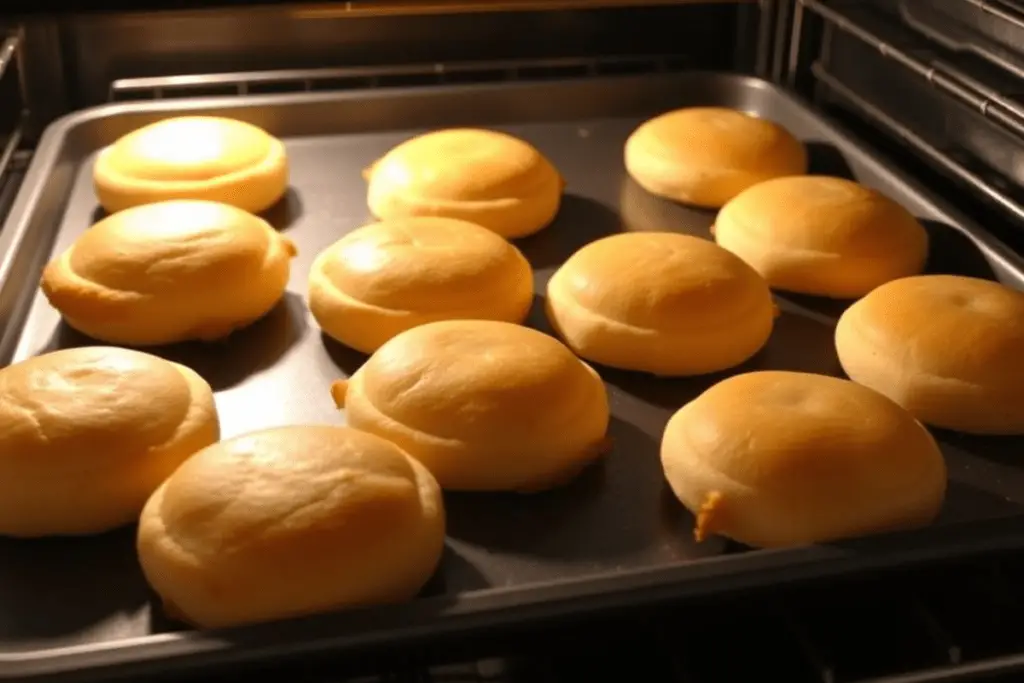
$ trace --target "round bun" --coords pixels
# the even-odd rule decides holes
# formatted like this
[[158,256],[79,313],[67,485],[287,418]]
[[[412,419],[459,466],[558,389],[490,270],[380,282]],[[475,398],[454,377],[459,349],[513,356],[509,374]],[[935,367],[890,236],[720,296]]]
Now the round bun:
[[696,206],[715,208],[720,207],[745,189],[767,179],[806,173],[807,157],[803,144],[778,124],[737,111],[723,108],[687,108],[666,113],[644,123],[632,133],[625,145],[625,165],[630,176],[647,191],[658,196]]
[[257,432],[230,439],[204,449],[179,468],[151,497],[141,515],[137,544],[140,563],[148,582],[163,601],[168,614],[198,627],[214,628],[274,620],[351,607],[399,602],[414,598],[434,573],[443,553],[445,530],[443,500],[438,485],[426,469],[395,446],[375,436],[338,426],[292,426]]
[[136,346],[150,346],[189,340],[217,340],[269,313],[282,297],[290,275],[290,260],[296,253],[295,246],[262,219],[231,206],[212,202],[181,200],[136,207],[109,216],[82,234],[75,243],[44,268],[41,284],[44,294],[71,327],[99,341]]
[[551,223],[558,211],[564,182],[554,166],[533,146],[515,137],[495,131],[475,129],[447,129],[414,137],[395,147],[364,173],[368,181],[368,204],[372,215],[381,220],[412,216],[442,216],[476,223],[506,238],[520,238],[537,232]]
[[196,199],[223,202],[254,213],[261,212],[274,204],[285,194],[288,183],[288,164],[283,144],[258,127],[233,119],[199,116],[187,116],[167,119],[133,131],[100,152],[94,166],[94,187],[101,205],[109,214],[140,205],[175,199]]
[[547,314],[553,326],[571,348],[583,358],[609,367],[639,371],[661,376],[681,376],[705,374],[733,367],[752,357],[769,340],[776,311],[769,288],[762,278],[739,258],[703,238],[671,233],[636,232],[614,235],[590,243],[571,256],[549,281],[547,292]]
[[792,372],[766,371],[733,376],[715,385],[673,415],[664,432],[661,455],[666,478],[677,498],[696,516],[695,536],[699,541],[715,533],[753,547],[777,547],[808,544],[928,525],[938,514],[945,495],[947,475],[942,453],[926,429],[898,405],[868,388],[833,377]]
[[951,275],[930,275],[905,278],[884,284],[848,308],[839,320],[836,331],[836,347],[843,369],[851,379],[884,394],[927,424],[963,432],[992,435],[1024,434],[1024,294],[991,281]]
[[392,219],[357,229],[323,251],[315,260],[309,276],[309,308],[326,335],[362,353],[371,353],[400,332],[431,322],[450,319],[483,319],[520,323],[526,318],[533,301],[532,269],[518,249],[491,231],[469,222],[439,217],[412,217]]
[[533,329],[508,323],[489,321],[446,321],[426,324],[403,333],[383,345],[349,380],[336,383],[332,391],[337,405],[346,409],[349,426],[380,435],[398,445],[429,468],[444,489],[459,490],[528,492],[548,489],[567,482],[606,451],[606,433],[610,417],[606,390],[599,376],[558,341]]
[[135,521],[151,493],[189,456],[219,439],[219,423],[210,386],[191,369],[148,354],[113,347],[82,347],[39,355],[0,370],[0,495],[0,534],[18,537],[67,536],[101,533]]
[[928,236],[926,230],[906,209],[880,193],[845,179],[819,176],[772,179],[747,190],[726,205],[717,216],[714,231],[717,243],[738,255],[764,276],[773,288],[806,294],[842,299],[860,297],[884,282],[919,273],[924,267],[928,253]]

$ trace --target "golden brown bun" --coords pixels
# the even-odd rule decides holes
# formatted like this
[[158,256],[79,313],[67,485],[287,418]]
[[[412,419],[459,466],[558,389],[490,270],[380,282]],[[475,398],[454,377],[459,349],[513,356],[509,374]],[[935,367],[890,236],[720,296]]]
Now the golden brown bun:
[[804,174],[807,168],[807,156],[803,144],[782,127],[772,122],[730,109],[697,107],[671,111],[645,122],[631,134],[625,145],[625,165],[630,176],[649,193],[669,199],[693,205],[714,208],[720,207],[742,191],[761,181],[781,176]]
[[666,376],[696,375],[728,369],[752,357],[769,339],[776,313],[769,288],[762,278],[740,259],[705,239],[672,233],[622,233],[590,243],[571,256],[549,281],[547,293],[547,313],[553,326],[575,352],[586,359],[606,366]]
[[94,187],[101,205],[109,214],[139,205],[175,199],[196,199],[223,202],[254,213],[267,209],[285,194],[288,183],[288,164],[283,144],[258,127],[232,119],[201,116],[186,116],[167,119],[135,130],[101,151],[94,166]]
[[315,260],[309,276],[309,308],[326,335],[360,352],[371,353],[400,332],[431,322],[449,319],[485,319],[521,323],[528,314],[533,298],[532,268],[518,249],[491,231],[469,222],[439,217],[412,217],[392,219],[357,229],[323,251]]
[[21,537],[95,534],[134,522],[150,494],[189,456],[219,439],[219,423],[210,386],[191,369],[148,354],[112,347],[84,347],[43,354],[0,370],[0,523],[0,534]]
[[368,181],[368,204],[372,215],[381,220],[412,216],[441,216],[465,220],[482,226],[506,238],[520,238],[537,232],[551,223],[559,209],[564,182],[558,172],[540,152],[524,141],[500,132],[476,129],[446,129],[414,137],[395,147],[364,173]]
[[399,602],[413,598],[433,575],[443,553],[445,530],[443,501],[439,487],[429,472],[397,447],[377,437],[340,426],[291,426],[242,435],[204,449],[179,468],[150,498],[141,516],[137,539],[139,558],[146,578],[172,614],[195,626],[213,628],[273,620],[357,606]]
[[903,278],[884,284],[848,308],[839,320],[836,331],[836,345],[840,362],[850,378],[889,397],[927,424],[965,432],[994,435],[1024,434],[1024,294],[988,280],[949,275],[929,275]]
[[291,258],[297,253],[293,244],[258,217],[223,203],[183,200],[140,206],[111,215],[82,234],[73,245],[44,268],[41,284],[44,294],[70,326],[93,338],[111,343],[145,347],[195,339],[216,340],[257,320],[271,310],[283,296],[289,277]]
[[508,323],[491,321],[444,321],[424,325],[402,333],[384,345],[347,381],[337,382],[331,391],[339,407],[345,408],[349,426],[379,435],[397,444],[430,469],[444,489],[535,492],[567,482],[606,450],[606,432],[610,418],[607,392],[599,376],[558,341],[535,330]]
[[799,545],[922,526],[933,521],[943,504],[947,476],[943,457],[933,438],[911,415],[880,394],[846,380],[805,373],[766,371],[738,375],[719,382],[680,410],[670,419],[663,436],[661,455],[666,478],[678,499],[697,516],[695,535],[699,541],[715,533],[757,548]]
[[860,297],[879,285],[890,280],[919,273],[924,267],[928,253],[928,236],[923,226],[904,208],[881,193],[844,179],[819,176],[773,179],[748,189],[726,205],[717,216],[714,231],[717,243],[738,255],[764,276],[773,288],[840,299]]

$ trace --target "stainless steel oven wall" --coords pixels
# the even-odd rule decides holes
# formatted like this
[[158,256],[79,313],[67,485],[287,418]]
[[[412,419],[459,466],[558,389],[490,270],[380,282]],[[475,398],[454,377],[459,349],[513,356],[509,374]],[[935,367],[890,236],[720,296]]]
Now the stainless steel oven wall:
[[67,17],[26,27],[22,57],[35,131],[60,113],[108,101],[113,80],[133,77],[312,68],[457,62],[483,60],[653,54],[683,55],[694,68],[752,71],[756,70],[759,8],[757,2],[633,2],[627,7],[603,7],[601,2],[546,3],[555,9],[536,9],[544,3],[531,3],[528,9],[513,9],[513,2],[489,3],[491,11],[466,11],[459,2],[454,10],[411,11],[411,3],[398,7],[384,2],[371,10],[350,11],[351,4],[151,14],[144,13]]

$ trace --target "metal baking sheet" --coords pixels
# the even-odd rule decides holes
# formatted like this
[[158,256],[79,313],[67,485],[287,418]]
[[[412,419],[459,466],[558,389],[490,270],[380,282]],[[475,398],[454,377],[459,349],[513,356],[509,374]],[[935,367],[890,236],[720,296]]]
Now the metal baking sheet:
[[[224,635],[179,630],[159,615],[136,564],[131,530],[78,540],[0,541],[0,678],[21,680],[104,668],[106,674],[160,672],[433,638],[574,613],[881,567],[1005,546],[1024,546],[1024,472],[1016,464],[1022,440],[984,440],[942,435],[953,484],[940,524],[925,531],[794,550],[749,552],[718,541],[694,543],[691,519],[664,485],[657,456],[661,431],[672,412],[723,376],[668,381],[604,369],[613,411],[614,450],[604,462],[564,489],[532,496],[452,495],[447,498],[450,524],[447,552],[437,577],[422,598],[409,605],[350,612],[243,629]],[[329,397],[329,384],[356,369],[365,358],[323,338],[303,305],[308,267],[319,250],[368,220],[361,169],[413,133],[444,126],[473,125],[503,129],[530,141],[552,159],[568,181],[562,210],[551,228],[518,244],[533,264],[538,293],[555,268],[587,241],[623,230],[676,230],[707,237],[713,214],[654,199],[631,182],[622,169],[623,143],[639,122],[671,107],[720,104],[756,113],[784,124],[808,143],[814,173],[844,175],[887,191],[927,224],[934,245],[928,270],[991,277],[1024,289],[1024,265],[1011,253],[915,184],[895,174],[838,130],[773,86],[750,77],[688,73],[523,83],[116,104],[74,114],[54,124],[45,135],[0,240],[0,363],[15,362],[46,351],[90,342],[65,328],[35,286],[43,264],[89,227],[99,216],[89,174],[96,151],[137,127],[170,115],[198,113],[232,116],[258,124],[285,140],[292,165],[292,190],[268,218],[300,245],[286,298],[266,319],[219,345],[178,345],[158,352],[197,369],[215,388],[225,437],[272,425],[342,422]],[[779,295],[782,314],[767,348],[736,372],[764,367],[839,374],[831,336],[841,304]],[[530,324],[547,329],[537,305]]]

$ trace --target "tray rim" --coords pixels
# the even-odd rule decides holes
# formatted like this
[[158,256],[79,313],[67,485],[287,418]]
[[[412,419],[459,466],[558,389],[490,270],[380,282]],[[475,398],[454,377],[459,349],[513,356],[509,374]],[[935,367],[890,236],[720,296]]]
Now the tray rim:
[[[0,654],[0,681],[55,680],[86,670],[98,672],[118,667],[136,669],[139,676],[158,665],[161,673],[289,658],[302,654],[340,654],[366,647],[394,646],[436,640],[472,631],[657,603],[778,584],[837,577],[1024,547],[1024,526],[1017,515],[817,546],[722,555],[671,566],[597,573],[590,576],[509,587],[492,587],[462,594],[422,598],[403,605],[360,609],[220,631],[190,631],[156,634],[121,640]],[[745,89],[766,91],[813,119],[826,136],[845,145],[878,174],[898,179],[910,194],[967,234],[986,255],[1005,269],[1024,274],[1024,259],[911,177],[884,163],[870,148],[784,88],[758,77],[728,72],[688,71],[680,73],[602,76],[586,79],[379,88],[349,91],[204,97],[104,104],[69,113],[50,124],[44,132],[0,233],[0,301],[10,281],[11,269],[40,204],[43,186],[56,168],[72,130],[94,120],[136,114],[181,114],[213,109],[230,111],[260,107],[401,97],[429,89],[436,94],[551,87],[597,81],[660,82],[666,85],[700,79],[728,80]],[[0,332],[0,347],[5,347],[8,336],[20,334],[22,319]]]

